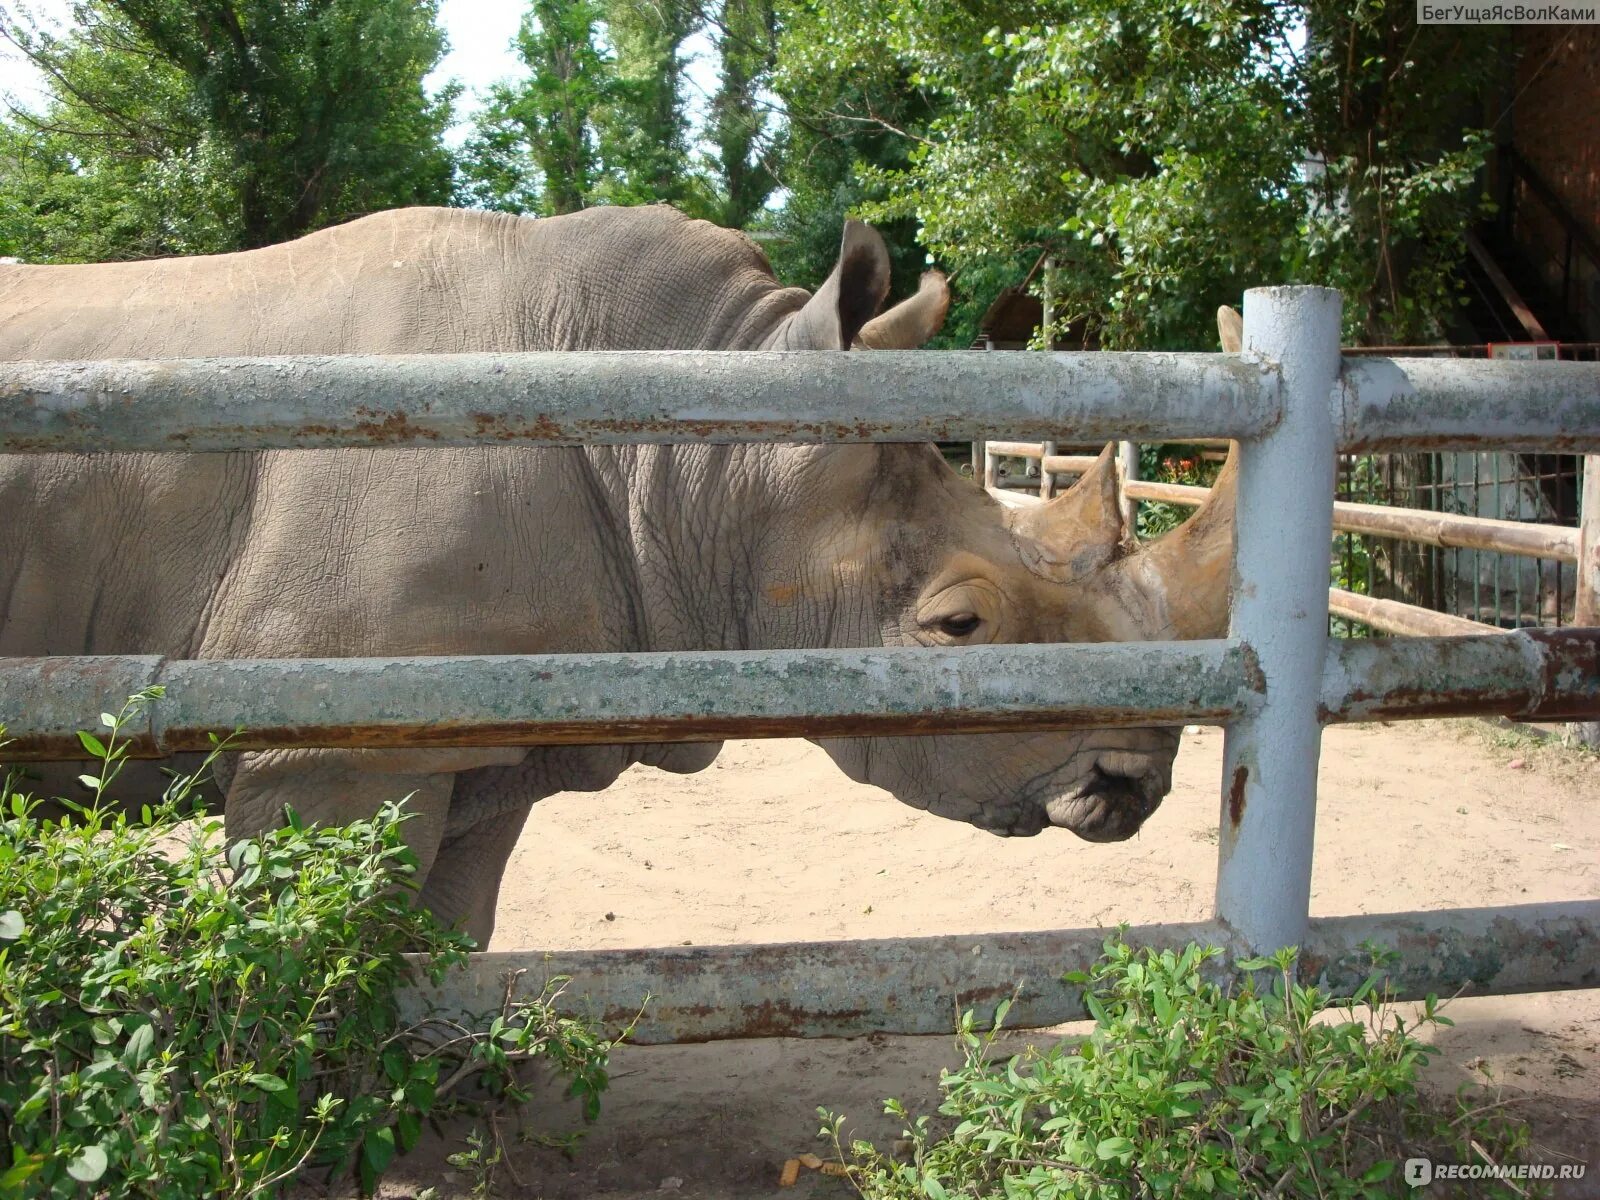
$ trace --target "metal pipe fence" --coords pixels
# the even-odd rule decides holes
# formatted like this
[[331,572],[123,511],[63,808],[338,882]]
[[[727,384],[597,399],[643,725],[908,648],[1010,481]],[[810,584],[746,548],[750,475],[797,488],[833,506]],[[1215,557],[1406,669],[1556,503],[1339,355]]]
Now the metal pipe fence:
[[[1299,944],[1303,973],[1337,985],[1361,936],[1392,937],[1407,957],[1393,977],[1401,996],[1468,985],[1486,991],[1592,986],[1600,981],[1600,902],[1585,900],[1550,911],[1464,910],[1310,921],[1309,890],[1321,729],[1329,721],[1487,711],[1551,717],[1600,717],[1600,629],[1330,645],[1327,575],[1336,448],[1486,446],[1600,452],[1600,365],[1340,360],[1338,294],[1317,288],[1272,288],[1246,294],[1246,355],[597,354],[0,365],[0,452],[224,449],[502,443],[969,440],[999,428],[1034,438],[1175,440],[1220,434],[1242,440],[1233,622],[1224,642],[393,660],[172,661],[146,658],[0,660],[0,715],[23,753],[59,755],[73,729],[92,727],[105,703],[156,679],[170,688],[138,735],[143,754],[197,747],[208,732],[246,725],[250,745],[457,745],[686,740],[739,735],[953,731],[1205,720],[1227,725],[1215,921],[1136,931],[1150,940],[1202,938],[1243,956]],[[576,973],[575,994],[632,1013],[647,992],[663,998],[650,1040],[949,1029],[957,1004],[989,1009],[1027,974],[1023,1020],[1050,1024],[1076,1012],[1051,979],[1098,948],[1103,932],[1081,930],[899,943],[481,956],[443,992],[413,997],[467,1009],[497,1007],[505,968]]]

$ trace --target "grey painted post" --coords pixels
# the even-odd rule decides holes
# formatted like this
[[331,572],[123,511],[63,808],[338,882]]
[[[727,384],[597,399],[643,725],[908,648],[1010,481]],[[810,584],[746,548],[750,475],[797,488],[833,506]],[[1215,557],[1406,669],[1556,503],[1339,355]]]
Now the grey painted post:
[[1320,737],[1318,690],[1327,650],[1329,561],[1335,464],[1335,438],[1330,404],[1340,364],[1340,294],[1318,287],[1280,287],[1248,290],[1244,307],[1244,349],[1279,368],[1283,418],[1274,430],[1242,443],[1231,633],[1254,648],[1266,685],[1266,701],[1255,714],[1235,721],[1226,729],[1216,917],[1237,936],[1237,950],[1257,954],[1302,942],[1307,931]]
[[[1121,470],[1121,478],[1124,483],[1139,480],[1140,456],[1138,443],[1126,440],[1118,442],[1118,458]],[[1138,507],[1138,500],[1124,493],[1122,497],[1123,518],[1126,526],[1130,531],[1135,530]]]
[[[1580,508],[1579,550],[1576,585],[1575,625],[1583,626],[1600,626],[1600,455],[1585,456],[1583,467],[1584,474]],[[1575,722],[1569,726],[1569,736],[1583,745],[1600,748],[1600,721]]]

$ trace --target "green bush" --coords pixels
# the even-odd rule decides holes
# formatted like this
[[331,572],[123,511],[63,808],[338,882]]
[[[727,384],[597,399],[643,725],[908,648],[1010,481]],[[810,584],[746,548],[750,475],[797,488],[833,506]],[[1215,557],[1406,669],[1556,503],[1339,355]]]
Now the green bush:
[[[1292,950],[1242,966],[1271,974],[1272,986],[1261,990],[1250,976],[1234,991],[1209,982],[1205,965],[1221,951],[1190,946],[1180,954],[1134,949],[1114,939],[1091,972],[1067,978],[1081,985],[1096,1028],[1086,1040],[1004,1060],[994,1055],[1004,1004],[992,1032],[977,1032],[970,1011],[962,1020],[963,1067],[941,1075],[941,1121],[918,1116],[903,1133],[910,1153],[891,1158],[864,1141],[853,1144],[847,1166],[864,1198],[1025,1197],[1094,1200],[1129,1197],[1355,1197],[1411,1195],[1396,1167],[1414,1155],[1450,1162],[1517,1161],[1528,1132],[1496,1105],[1474,1108],[1461,1096],[1451,1112],[1417,1093],[1417,1072],[1428,1054],[1378,987],[1378,971],[1349,1000],[1333,1001],[1292,981]],[[1472,1195],[1529,1195],[1532,1183],[1495,1184],[1474,1182]],[[825,1112],[823,1133],[838,1147],[843,1118]],[[1420,1025],[1450,1024],[1429,998]],[[887,1112],[907,1119],[903,1104],[889,1100]],[[1327,1020],[1329,1009],[1342,1010],[1343,1020]]]
[[400,806],[344,828],[306,828],[291,813],[286,827],[224,849],[216,819],[180,825],[197,777],[175,779],[161,804],[134,822],[101,803],[125,759],[121,725],[153,692],[136,696],[100,735],[79,735],[100,771],[83,779],[95,800],[59,820],[44,819],[8,777],[0,796],[0,1153],[0,1196],[237,1197],[269,1195],[308,1165],[355,1171],[366,1190],[467,1079],[484,1075],[489,1088],[521,1101],[516,1065],[537,1058],[567,1076],[588,1117],[597,1113],[611,1043],[554,1010],[561,980],[531,1002],[510,1003],[482,1029],[435,1021],[405,1025],[395,995],[414,973],[404,954],[417,952],[430,980],[463,961],[472,943],[408,904],[416,862],[402,839]]

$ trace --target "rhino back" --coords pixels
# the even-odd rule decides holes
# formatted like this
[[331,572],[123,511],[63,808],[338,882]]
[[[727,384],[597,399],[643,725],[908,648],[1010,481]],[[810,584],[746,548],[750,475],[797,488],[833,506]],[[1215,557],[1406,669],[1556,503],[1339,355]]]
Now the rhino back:
[[740,348],[759,345],[784,318],[802,306],[808,293],[779,286],[763,254],[743,235],[690,219],[665,206],[599,208],[546,220],[436,207],[384,212],[277,246],[231,254],[110,264],[0,267],[0,360],[354,353],[436,353],[531,350]]
[[[555,450],[498,447],[459,451],[431,449],[260,452],[217,455],[0,456],[0,503],[11,518],[0,532],[0,652],[213,655],[337,655],[645,648],[659,640],[638,573],[629,497],[643,479],[721,476],[686,448]],[[444,209],[395,210],[265,250],[230,255],[89,266],[0,267],[0,359],[726,347],[759,344],[808,294],[778,286],[762,253],[742,235],[654,208],[598,209],[546,221]]]

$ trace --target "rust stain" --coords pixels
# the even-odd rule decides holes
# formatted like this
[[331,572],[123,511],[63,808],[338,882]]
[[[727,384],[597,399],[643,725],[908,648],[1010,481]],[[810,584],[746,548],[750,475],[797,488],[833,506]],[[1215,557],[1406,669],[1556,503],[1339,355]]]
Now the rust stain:
[[438,440],[438,434],[434,431],[414,424],[404,411],[385,412],[358,405],[354,413],[363,419],[356,422],[353,429],[375,444],[424,440]]
[[[766,716],[679,714],[630,719],[601,718],[566,721],[442,721],[423,725],[346,723],[311,726],[255,724],[232,742],[232,748],[243,751],[283,748],[418,748],[574,745],[667,741],[717,741],[729,738],[789,736],[827,737],[906,736],[950,732],[985,733],[1149,726],[1197,719],[1183,710],[1104,709],[1080,711],[1070,715],[996,712],[884,712],[835,715],[786,715]],[[210,748],[210,734],[230,732],[185,724],[166,725],[159,747],[145,735],[129,746],[131,757],[147,758]],[[7,761],[47,760],[79,754],[76,733],[19,734],[6,748]],[[1202,713],[1198,719],[1221,719],[1226,712]]]
[[1241,823],[1246,804],[1245,794],[1248,777],[1248,768],[1241,764],[1234,770],[1228,797],[1228,810],[1231,827],[1237,831]]
[[773,604],[782,607],[792,604],[798,592],[798,588],[796,584],[781,583],[769,586],[766,590],[767,597]]

